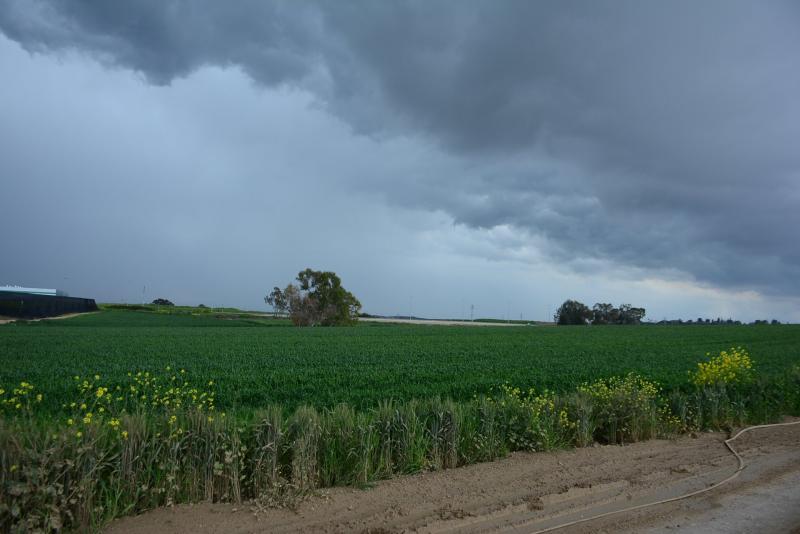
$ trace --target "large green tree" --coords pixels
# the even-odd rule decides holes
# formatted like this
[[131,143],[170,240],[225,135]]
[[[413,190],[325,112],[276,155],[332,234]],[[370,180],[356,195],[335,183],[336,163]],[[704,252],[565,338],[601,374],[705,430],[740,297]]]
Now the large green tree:
[[571,300],[567,300],[559,307],[554,316],[555,322],[559,325],[585,325],[592,317],[592,310],[587,306],[579,301]]
[[277,312],[288,313],[294,324],[300,326],[337,326],[354,324],[357,320],[361,305],[357,298],[343,287],[340,278],[334,272],[306,269],[298,273],[297,280],[298,284],[289,284],[283,291],[276,286],[264,299]]
[[592,315],[592,324],[610,324],[615,321],[614,314],[618,312],[611,303],[597,303],[593,306]]
[[644,308],[634,307],[629,304],[621,304],[617,309],[613,305],[608,303],[597,303],[593,306],[592,313],[592,325],[612,324],[621,325],[640,324],[645,315],[646,311]]

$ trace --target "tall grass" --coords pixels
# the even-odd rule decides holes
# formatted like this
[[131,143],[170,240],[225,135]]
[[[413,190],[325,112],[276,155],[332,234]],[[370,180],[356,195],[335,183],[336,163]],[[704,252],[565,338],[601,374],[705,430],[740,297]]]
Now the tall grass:
[[716,429],[775,420],[780,414],[800,414],[800,369],[796,368],[780,380],[696,386],[683,391],[660,392],[654,384],[635,375],[596,381],[567,394],[527,391],[505,386],[465,403],[436,398],[403,402],[384,401],[372,410],[358,411],[344,404],[321,410],[305,405],[290,412],[274,405],[241,418],[209,412],[208,405],[183,404],[177,409],[165,410],[151,402],[137,408],[124,399],[118,425],[110,424],[115,418],[94,416],[91,423],[79,427],[66,425],[62,419],[41,418],[23,409],[0,418],[0,532],[71,529],[94,530],[112,518],[175,503],[206,501],[238,503],[252,498],[269,502],[328,486],[363,485],[400,474],[449,468],[494,459],[513,451],[535,451],[574,446],[587,446],[594,442],[621,443],[697,429]]

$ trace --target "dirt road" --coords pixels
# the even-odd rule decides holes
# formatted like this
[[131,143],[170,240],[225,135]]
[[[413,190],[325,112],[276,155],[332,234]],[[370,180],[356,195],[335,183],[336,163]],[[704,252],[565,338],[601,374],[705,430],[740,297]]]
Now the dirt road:
[[[401,477],[380,483],[368,490],[338,488],[326,491],[299,504],[295,512],[287,509],[256,510],[252,505],[237,506],[204,504],[163,509],[113,523],[107,532],[115,534],[176,533],[347,532],[534,532],[580,518],[674,496],[710,485],[734,472],[738,463],[722,444],[727,435],[720,433],[704,433],[694,437],[683,437],[675,441],[657,440],[625,446],[602,446],[549,453],[516,453],[503,460],[440,472]],[[800,425],[766,429],[742,436],[734,443],[748,464],[742,475],[727,486],[693,498],[632,513],[624,513],[555,532],[674,532],[675,528],[691,532],[800,532],[800,523]]]
[[[92,311],[90,312],[70,313],[57,316],[29,319],[24,319],[25,321],[30,322],[36,322],[46,320],[58,320],[67,319],[78,316],[91,314],[98,313],[97,311]],[[0,316],[0,324],[5,324],[20,320],[20,319],[10,317]]]
[[408,324],[427,325],[462,326],[490,326],[509,327],[532,326],[532,324],[496,322],[489,322],[458,320],[426,319],[409,319],[395,318],[373,317],[360,317],[358,321],[382,323]]

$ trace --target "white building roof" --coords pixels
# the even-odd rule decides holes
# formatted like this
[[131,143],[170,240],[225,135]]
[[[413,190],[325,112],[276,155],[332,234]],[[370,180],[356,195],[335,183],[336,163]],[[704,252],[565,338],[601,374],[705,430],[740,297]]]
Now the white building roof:
[[12,292],[32,294],[40,295],[57,296],[57,289],[31,288],[17,286],[13,286],[7,285],[5,286],[0,286],[0,292]]

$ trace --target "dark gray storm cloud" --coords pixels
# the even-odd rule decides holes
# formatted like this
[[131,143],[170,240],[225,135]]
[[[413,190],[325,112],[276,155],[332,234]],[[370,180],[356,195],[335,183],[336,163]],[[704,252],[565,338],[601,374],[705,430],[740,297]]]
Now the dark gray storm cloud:
[[118,3],[65,0],[39,1],[7,0],[0,5],[0,31],[32,52],[74,50],[88,53],[107,65],[137,71],[153,84],[168,84],[204,66],[238,67],[263,86],[298,87],[313,93],[324,108],[348,123],[356,132],[377,138],[420,137],[463,162],[464,173],[425,172],[423,163],[402,179],[379,177],[351,186],[379,194],[397,206],[445,211],[457,222],[480,229],[507,225],[542,239],[548,255],[581,271],[593,259],[651,270],[677,270],[716,286],[800,296],[800,249],[796,235],[800,218],[800,6],[795,2],[710,1],[524,2],[326,2],[318,4],[251,2],[173,2],[161,0]]

